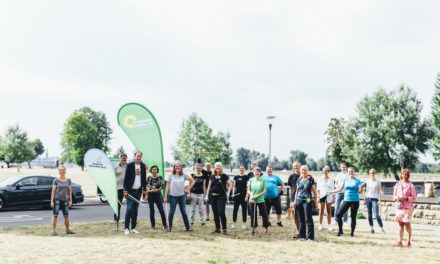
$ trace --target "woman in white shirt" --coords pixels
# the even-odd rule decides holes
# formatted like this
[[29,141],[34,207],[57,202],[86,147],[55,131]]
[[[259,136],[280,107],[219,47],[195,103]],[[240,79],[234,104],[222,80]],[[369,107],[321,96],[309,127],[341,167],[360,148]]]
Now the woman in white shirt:
[[374,233],[373,220],[373,211],[379,226],[384,234],[385,232],[379,212],[379,207],[381,203],[381,192],[382,190],[380,181],[376,181],[376,170],[374,169],[369,170],[370,179],[366,181],[365,203],[367,207],[368,213],[368,219],[371,230],[371,233]]
[[322,225],[325,208],[327,212],[328,230],[332,231],[331,223],[332,209],[332,205],[334,202],[334,194],[329,192],[335,189],[335,183],[333,179],[330,179],[329,175],[330,169],[328,165],[323,168],[323,175],[319,179],[317,183],[317,188],[319,199],[320,209],[319,218],[319,222],[318,231],[321,231],[323,229]]

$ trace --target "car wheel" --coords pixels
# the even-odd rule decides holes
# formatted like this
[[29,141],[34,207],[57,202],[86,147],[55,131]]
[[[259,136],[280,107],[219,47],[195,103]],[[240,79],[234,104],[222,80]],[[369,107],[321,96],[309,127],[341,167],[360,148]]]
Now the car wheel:
[[5,205],[3,198],[0,196],[0,211],[2,211],[4,209]]

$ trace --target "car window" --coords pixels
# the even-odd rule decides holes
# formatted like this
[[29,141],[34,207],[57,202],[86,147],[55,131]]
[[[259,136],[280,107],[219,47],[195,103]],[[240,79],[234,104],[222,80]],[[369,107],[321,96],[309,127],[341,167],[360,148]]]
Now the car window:
[[38,180],[37,185],[52,185],[54,180],[54,178],[46,177],[39,177]]
[[19,182],[20,185],[25,186],[36,186],[37,182],[37,177],[29,177],[31,178],[27,178]]

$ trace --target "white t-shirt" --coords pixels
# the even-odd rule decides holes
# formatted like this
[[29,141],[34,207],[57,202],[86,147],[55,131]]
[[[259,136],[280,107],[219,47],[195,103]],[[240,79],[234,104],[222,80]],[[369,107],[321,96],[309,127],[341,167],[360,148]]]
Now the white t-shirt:
[[373,181],[370,179],[366,181],[366,193],[365,197],[370,198],[374,198],[378,199],[379,195],[379,187],[380,181]]
[[189,179],[191,177],[185,174],[181,175],[175,175],[171,173],[167,176],[166,181],[170,183],[169,195],[174,196],[181,196],[185,194],[185,181]]
[[[336,188],[339,188],[344,182],[348,177],[348,173],[345,173],[341,172],[337,174],[336,181]],[[344,193],[344,189],[343,189],[338,193]]]
[[135,164],[135,180],[132,188],[134,189],[138,189],[141,188],[141,168],[140,164]]
[[327,196],[327,202],[329,203],[333,202],[334,195],[333,194],[329,194],[329,192],[335,189],[335,183],[333,179],[329,178],[325,182],[325,177],[323,176],[321,176],[318,181],[317,184],[317,189],[319,192],[319,198],[323,198],[323,197]]

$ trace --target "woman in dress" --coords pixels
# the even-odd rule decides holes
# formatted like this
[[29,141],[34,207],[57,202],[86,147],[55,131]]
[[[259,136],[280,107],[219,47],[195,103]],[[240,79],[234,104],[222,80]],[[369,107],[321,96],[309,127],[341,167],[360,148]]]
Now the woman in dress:
[[399,241],[397,242],[397,246],[401,247],[405,228],[408,234],[408,238],[407,247],[411,247],[411,239],[412,231],[410,222],[411,222],[414,207],[413,203],[416,199],[416,192],[414,184],[409,181],[410,173],[408,169],[401,170],[400,181],[394,187],[393,198],[396,202],[396,215],[394,220],[399,224]]

